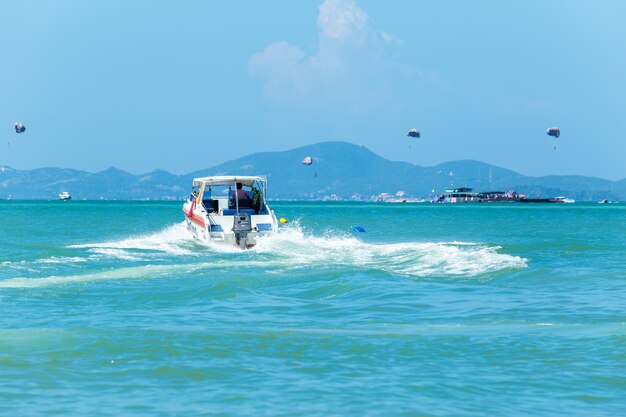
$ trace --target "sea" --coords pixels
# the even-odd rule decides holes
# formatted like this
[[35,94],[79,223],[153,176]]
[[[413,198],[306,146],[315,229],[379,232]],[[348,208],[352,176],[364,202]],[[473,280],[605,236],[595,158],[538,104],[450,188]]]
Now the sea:
[[195,241],[185,227],[180,202],[131,201],[1,201],[0,212],[0,416],[622,416],[626,414],[626,204],[408,204],[341,202],[272,202],[276,216],[288,219],[276,235],[263,239],[251,250]]

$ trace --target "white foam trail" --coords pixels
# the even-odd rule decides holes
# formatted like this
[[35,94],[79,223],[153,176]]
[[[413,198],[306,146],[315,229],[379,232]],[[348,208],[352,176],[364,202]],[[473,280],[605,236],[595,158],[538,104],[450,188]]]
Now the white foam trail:
[[139,261],[145,258],[141,256],[134,255],[130,252],[126,250],[122,249],[110,248],[94,248],[89,251],[107,258],[114,258],[129,261]]
[[88,260],[87,258],[79,257],[59,257],[53,256],[49,258],[41,259],[35,261],[36,263],[47,264],[65,264],[78,263],[87,262]]
[[227,253],[242,254],[242,249],[235,245],[231,243],[226,243],[219,241],[210,241],[194,240],[194,243],[199,246],[201,246],[212,252],[222,253],[229,254]]
[[143,258],[136,253],[128,251],[154,251],[177,255],[186,255],[194,253],[190,248],[194,243],[192,236],[187,230],[184,221],[168,227],[161,231],[149,234],[116,241],[83,244],[68,246],[71,248],[86,248],[98,254],[128,260],[138,260]]
[[[471,242],[412,242],[377,244],[364,242],[351,235],[338,235],[328,232],[323,236],[307,235],[297,224],[282,228],[277,234],[259,239],[258,244],[251,250],[243,251],[233,245],[218,243],[209,243],[198,245],[185,228],[184,223],[180,223],[153,234],[111,242],[74,245],[73,248],[87,248],[95,254],[85,260],[89,262],[96,262],[100,256],[133,261],[141,261],[146,259],[142,250],[159,251],[168,255],[175,255],[176,263],[172,264],[123,267],[67,276],[51,276],[40,278],[21,277],[0,281],[0,288],[40,287],[112,279],[134,279],[177,277],[182,274],[197,273],[202,276],[202,269],[224,268],[235,271],[239,268],[246,270],[254,269],[267,274],[279,274],[287,270],[326,271],[330,269],[344,268],[348,270],[376,270],[416,278],[433,276],[440,277],[444,276],[470,278],[511,268],[516,269],[527,267],[527,260],[517,256],[498,253],[501,247]],[[203,262],[191,264],[189,258],[181,259],[178,255],[195,254],[203,258]],[[63,258],[48,258],[44,263],[63,263]],[[84,262],[85,258],[67,258],[76,262]],[[214,255],[207,259],[207,252]]]
[[496,252],[502,247],[491,247],[471,242],[449,242],[429,243],[415,242],[380,244],[365,243],[352,236],[320,237],[305,235],[297,225],[292,227],[282,229],[277,235],[260,240],[255,248],[258,252],[275,254],[280,257],[287,260],[287,264],[297,267],[345,265],[360,268],[375,269],[408,276],[423,277],[434,275],[443,275],[471,277],[508,268],[523,268],[527,266],[526,259]]
[[163,277],[178,273],[185,273],[194,270],[190,265],[145,265],[147,266],[119,268],[83,274],[63,276],[51,276],[39,278],[29,278],[21,277],[0,281],[0,288],[31,288],[52,286],[59,285],[83,283],[102,280],[137,279],[145,279]]

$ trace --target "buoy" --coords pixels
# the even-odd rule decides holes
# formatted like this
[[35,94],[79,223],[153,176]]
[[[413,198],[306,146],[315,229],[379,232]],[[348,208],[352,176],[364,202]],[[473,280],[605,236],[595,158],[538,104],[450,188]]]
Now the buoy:
[[363,233],[361,232],[366,232],[365,229],[360,226],[357,226],[353,227],[353,229],[355,232]]
[[288,221],[286,218],[282,217],[281,217],[279,221],[280,221],[281,224],[285,224],[289,222]]

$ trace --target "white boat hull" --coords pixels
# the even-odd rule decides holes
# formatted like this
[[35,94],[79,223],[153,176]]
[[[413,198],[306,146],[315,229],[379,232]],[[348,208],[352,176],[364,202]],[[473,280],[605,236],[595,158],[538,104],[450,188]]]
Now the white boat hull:
[[245,241],[241,242],[233,230],[236,214],[224,214],[221,210],[217,213],[208,213],[204,208],[200,208],[188,200],[183,206],[183,211],[187,228],[196,239],[207,242],[221,242],[242,247],[253,247],[261,237],[270,235],[278,231],[278,222],[273,211],[269,209],[267,214],[254,214],[250,216],[252,230],[245,235]]

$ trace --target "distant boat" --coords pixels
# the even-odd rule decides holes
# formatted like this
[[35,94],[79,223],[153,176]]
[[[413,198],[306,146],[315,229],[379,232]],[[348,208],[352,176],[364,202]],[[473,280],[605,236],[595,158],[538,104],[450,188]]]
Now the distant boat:
[[575,203],[575,200],[560,196],[552,198],[527,198],[526,195],[520,194],[514,191],[495,191],[473,192],[472,188],[462,187],[460,188],[446,189],[444,194],[434,198],[433,202],[438,203]]
[[519,199],[518,201],[522,203],[562,203],[560,204],[567,203],[575,203],[575,200],[566,198],[564,197],[556,197],[552,198],[529,198]]
[[62,192],[58,194],[59,199],[64,201],[69,200],[71,200],[71,196],[69,192],[65,191]]
[[425,199],[417,198],[394,198],[396,199],[392,199],[384,200],[385,203],[423,203],[427,201]]
[[464,187],[459,188],[454,188],[446,189],[444,194],[435,198],[432,202],[443,203],[470,203],[481,202],[481,197],[479,193],[473,192],[473,188]]

